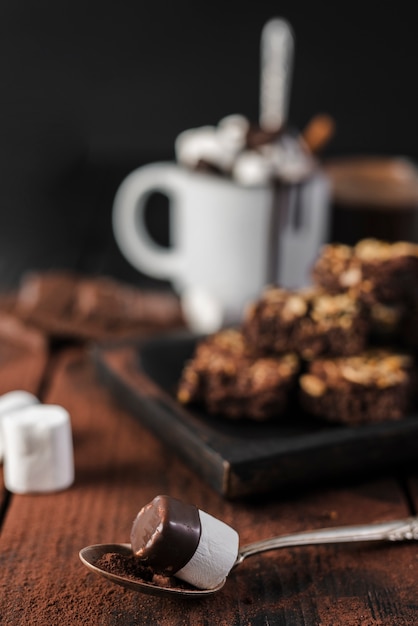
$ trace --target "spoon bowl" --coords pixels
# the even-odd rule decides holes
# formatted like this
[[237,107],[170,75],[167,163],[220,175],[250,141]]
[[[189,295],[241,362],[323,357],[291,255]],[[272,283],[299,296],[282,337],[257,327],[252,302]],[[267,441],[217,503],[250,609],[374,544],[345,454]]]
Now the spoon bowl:
[[[267,551],[296,546],[343,543],[381,541],[390,542],[413,540],[418,540],[418,517],[409,517],[404,519],[386,522],[306,531],[275,537],[255,542],[241,548],[233,568],[242,563],[247,557]],[[78,553],[83,564],[95,573],[104,577],[117,584],[135,591],[152,595],[165,596],[204,597],[214,594],[224,586],[226,579],[214,588],[202,589],[192,587],[184,588],[179,580],[179,586],[166,587],[137,578],[115,574],[108,571],[97,564],[102,556],[109,553],[115,553],[125,556],[133,556],[131,545],[127,543],[123,544],[96,544],[84,548]]]
[[166,596],[180,595],[194,597],[208,596],[220,590],[226,582],[225,578],[217,587],[209,589],[187,588],[180,586],[181,580],[178,587],[164,587],[160,585],[137,578],[119,575],[108,571],[104,568],[97,565],[101,557],[109,553],[115,553],[124,556],[132,556],[132,551],[130,543],[110,543],[108,544],[97,544],[86,547],[80,550],[79,555],[80,559],[85,566],[91,571],[106,578],[112,582],[135,591],[151,595]]

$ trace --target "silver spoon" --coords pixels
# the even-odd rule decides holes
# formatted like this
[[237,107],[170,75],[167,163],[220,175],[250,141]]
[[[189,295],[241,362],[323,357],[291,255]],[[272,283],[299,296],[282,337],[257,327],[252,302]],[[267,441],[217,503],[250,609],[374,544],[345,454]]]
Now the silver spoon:
[[[267,551],[294,546],[321,544],[384,541],[418,540],[418,517],[410,517],[400,520],[371,524],[322,529],[318,530],[301,532],[271,538],[249,544],[240,549],[234,568],[245,560],[249,556]],[[80,560],[92,571],[107,578],[115,583],[135,591],[153,595],[160,595],[171,596],[176,595],[192,597],[208,596],[218,591],[224,586],[226,579],[214,588],[209,589],[187,588],[179,587],[165,587],[149,582],[111,573],[96,565],[101,556],[108,553],[116,553],[126,556],[133,556],[130,544],[125,544],[96,544],[83,548],[79,553]]]
[[268,131],[278,131],[287,120],[288,113],[294,44],[294,37],[293,32],[288,22],[281,18],[273,18],[264,25],[261,36],[260,97],[260,127]]

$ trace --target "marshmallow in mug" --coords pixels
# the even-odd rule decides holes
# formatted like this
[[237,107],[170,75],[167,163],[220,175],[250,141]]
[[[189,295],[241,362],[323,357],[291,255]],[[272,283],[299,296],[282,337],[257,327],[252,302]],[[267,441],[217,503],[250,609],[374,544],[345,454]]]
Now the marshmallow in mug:
[[195,169],[201,161],[210,164],[231,177],[237,182],[244,185],[259,185],[278,180],[290,183],[298,183],[310,176],[315,167],[315,161],[300,138],[286,131],[271,135],[254,147],[250,148],[247,141],[250,130],[250,123],[245,117],[237,114],[225,117],[219,122],[217,127],[209,126],[186,130],[177,137],[175,144],[175,150],[177,161],[188,168]]
[[4,416],[27,406],[39,403],[37,398],[31,393],[24,390],[15,390],[6,393],[0,396],[0,463],[3,459],[4,449],[2,431],[2,421]]
[[244,148],[246,144],[246,136],[249,128],[249,124],[245,117],[238,115],[232,115],[222,119],[218,126],[205,126],[194,129],[189,129],[180,133],[175,142],[175,150],[177,161],[188,168],[195,169],[200,161],[204,161],[218,167],[221,171],[230,172],[238,155]]
[[3,417],[4,455],[4,480],[6,488],[11,492],[20,494],[48,492],[61,490],[70,486],[74,479],[74,462],[73,457],[72,434],[69,414],[63,407],[56,405],[34,404],[7,414]]

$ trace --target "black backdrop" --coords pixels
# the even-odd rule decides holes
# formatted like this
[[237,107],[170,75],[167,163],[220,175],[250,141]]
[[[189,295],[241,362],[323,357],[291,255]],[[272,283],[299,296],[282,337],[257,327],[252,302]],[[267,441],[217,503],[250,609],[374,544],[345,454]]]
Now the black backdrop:
[[50,0],[3,0],[0,6],[0,279],[12,285],[27,267],[79,265],[81,269],[107,272],[130,279],[135,277],[114,246],[110,223],[111,204],[117,185],[131,169],[148,161],[173,158],[173,140],[182,129],[216,122],[226,114],[241,112],[256,121],[258,115],[259,43],[262,26],[271,16],[287,17],[295,32],[296,46],[289,121],[302,128],[314,113],[327,112],[335,118],[338,131],[325,156],[352,153],[402,154],[418,158],[418,135],[416,131],[418,38],[413,1],[392,3],[292,0],[239,2],[232,0],[206,2],[119,0]]

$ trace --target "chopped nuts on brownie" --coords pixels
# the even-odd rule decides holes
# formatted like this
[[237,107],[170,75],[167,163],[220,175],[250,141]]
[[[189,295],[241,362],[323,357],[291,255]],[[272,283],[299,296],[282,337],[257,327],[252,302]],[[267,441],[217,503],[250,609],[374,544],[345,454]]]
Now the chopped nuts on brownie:
[[318,289],[311,289],[296,291],[287,290],[279,287],[270,287],[265,290],[260,299],[249,306],[243,321],[243,334],[253,350],[263,353],[278,353],[286,351],[295,352],[305,359],[311,359],[321,355],[349,355],[362,351],[366,345],[369,325],[362,303],[356,300],[350,293],[330,294]]
[[184,368],[178,388],[177,398],[183,404],[202,403],[209,413],[221,414],[231,418],[247,417],[256,420],[263,420],[281,415],[287,406],[290,392],[295,386],[296,378],[299,369],[299,358],[294,354],[289,353],[274,357],[256,357],[248,348],[240,331],[233,329],[225,329],[210,336],[198,343],[194,355]]
[[332,422],[356,425],[387,420],[399,420],[406,415],[411,406],[414,381],[413,360],[410,355],[385,349],[370,349],[356,356],[314,360],[309,364],[307,373],[299,378],[301,404],[308,412]]
[[338,293],[349,290],[354,289],[359,297],[368,303],[402,301],[409,296],[410,292],[418,290],[418,245],[413,243],[400,241],[392,243],[375,239],[363,239],[352,247],[338,243],[328,244],[323,247],[312,269],[312,278],[314,283],[331,293]]

